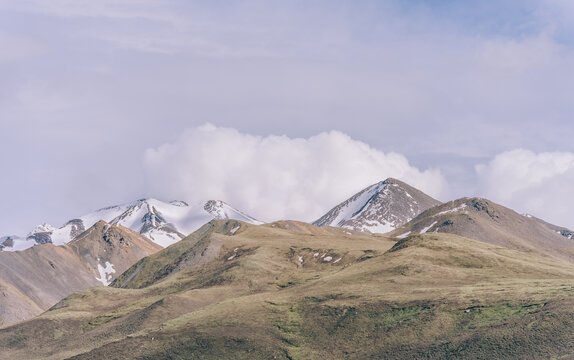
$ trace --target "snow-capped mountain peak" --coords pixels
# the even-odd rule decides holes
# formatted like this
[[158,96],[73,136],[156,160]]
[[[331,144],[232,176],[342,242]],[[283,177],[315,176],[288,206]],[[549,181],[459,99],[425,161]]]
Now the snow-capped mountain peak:
[[369,186],[335,207],[312,224],[319,226],[334,226],[375,233],[385,233],[391,231],[412,219],[423,211],[441,203],[420,191],[396,179],[389,178],[384,181]]
[[56,229],[49,224],[44,223],[35,227],[26,237],[28,241],[32,240],[39,244],[42,244],[52,242],[50,236]]
[[114,225],[120,225],[135,231],[147,237],[161,246],[168,246],[180,240],[210,220],[231,218],[255,224],[263,223],[219,200],[214,200],[195,202],[176,201],[166,202],[151,198],[135,200],[130,203],[106,207],[69,221],[59,228],[46,224],[39,225],[26,237],[26,241],[16,240],[12,246],[4,246],[3,250],[22,250],[36,244],[53,243],[57,245],[62,245],[74,239],[97,222],[101,220]]
[[40,225],[39,225],[28,234],[28,236],[38,233],[45,232],[50,232],[55,230],[55,228],[49,224],[48,223],[44,223]]
[[244,213],[232,207],[226,203],[220,200],[210,200],[204,203],[203,209],[212,215],[217,219],[227,219],[231,218],[244,221],[250,223],[257,224],[261,224],[264,222],[259,221]]

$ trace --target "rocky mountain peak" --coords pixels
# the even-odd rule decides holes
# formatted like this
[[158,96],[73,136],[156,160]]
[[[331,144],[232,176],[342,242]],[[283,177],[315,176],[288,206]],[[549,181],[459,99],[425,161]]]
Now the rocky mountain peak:
[[213,214],[216,218],[220,219],[224,219],[225,218],[224,207],[224,202],[220,200],[208,200],[204,205],[204,210],[211,214]]
[[476,211],[483,212],[484,212],[493,219],[495,219],[499,217],[499,216],[495,208],[488,200],[480,198],[471,198],[468,202],[469,206]]
[[334,226],[348,228],[353,230],[377,233],[386,233],[409,221],[426,209],[440,204],[440,202],[417,189],[403,182],[393,178],[388,179],[372,185],[364,189],[338,205],[312,224],[319,226]]

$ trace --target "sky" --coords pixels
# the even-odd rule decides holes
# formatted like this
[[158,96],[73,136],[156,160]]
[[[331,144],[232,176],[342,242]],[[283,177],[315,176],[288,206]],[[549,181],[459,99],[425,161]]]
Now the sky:
[[412,0],[312,1],[66,0],[0,0],[0,134],[2,138],[0,194],[0,235],[25,234],[38,224],[47,222],[55,226],[102,207],[152,196],[163,201],[219,198],[265,222],[283,218],[312,221],[343,200],[367,186],[388,177],[399,178],[443,201],[465,196],[480,196],[557,224],[574,228],[569,204],[574,203],[574,120],[574,3],[568,0],[482,1]]

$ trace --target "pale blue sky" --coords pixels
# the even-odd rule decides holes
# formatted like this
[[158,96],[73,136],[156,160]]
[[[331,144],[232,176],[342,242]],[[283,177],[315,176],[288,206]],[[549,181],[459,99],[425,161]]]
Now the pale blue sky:
[[[475,171],[474,165],[491,162],[497,154],[520,148],[535,152],[573,152],[574,74],[573,32],[574,8],[571,1],[292,1],[28,0],[0,2],[0,129],[4,142],[0,159],[5,175],[0,183],[0,234],[23,233],[37,223],[47,221],[56,226],[71,217],[100,207],[145,196],[160,196],[148,187],[143,161],[145,150],[176,141],[182,132],[209,122],[217,126],[234,128],[245,134],[308,137],[330,130],[338,130],[381,151],[401,153],[419,170],[440,169],[449,185],[443,200],[465,195],[494,195]],[[551,202],[535,207],[511,199],[505,204],[574,227],[565,214],[544,210],[557,207]],[[556,176],[565,176],[570,168],[556,170]],[[574,190],[565,191],[574,201]]]

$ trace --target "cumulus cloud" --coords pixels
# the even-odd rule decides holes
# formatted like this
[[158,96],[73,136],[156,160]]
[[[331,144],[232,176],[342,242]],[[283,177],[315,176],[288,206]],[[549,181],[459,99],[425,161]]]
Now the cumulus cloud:
[[286,218],[307,221],[313,221],[341,201],[367,186],[390,177],[401,179],[433,196],[440,197],[445,189],[445,182],[440,171],[431,169],[422,171],[412,166],[403,155],[395,153],[384,153],[337,131],[326,132],[307,138],[290,138],[286,136],[258,136],[242,133],[235,129],[218,127],[208,124],[185,131],[176,141],[146,151],[144,164],[150,192],[166,199],[221,199],[254,216],[267,221]]
[[555,224],[574,228],[574,218],[571,213],[574,199],[574,153],[568,152],[548,152],[536,153],[529,150],[518,149],[498,154],[489,163],[477,165],[476,169],[484,196],[519,211],[531,213]]

